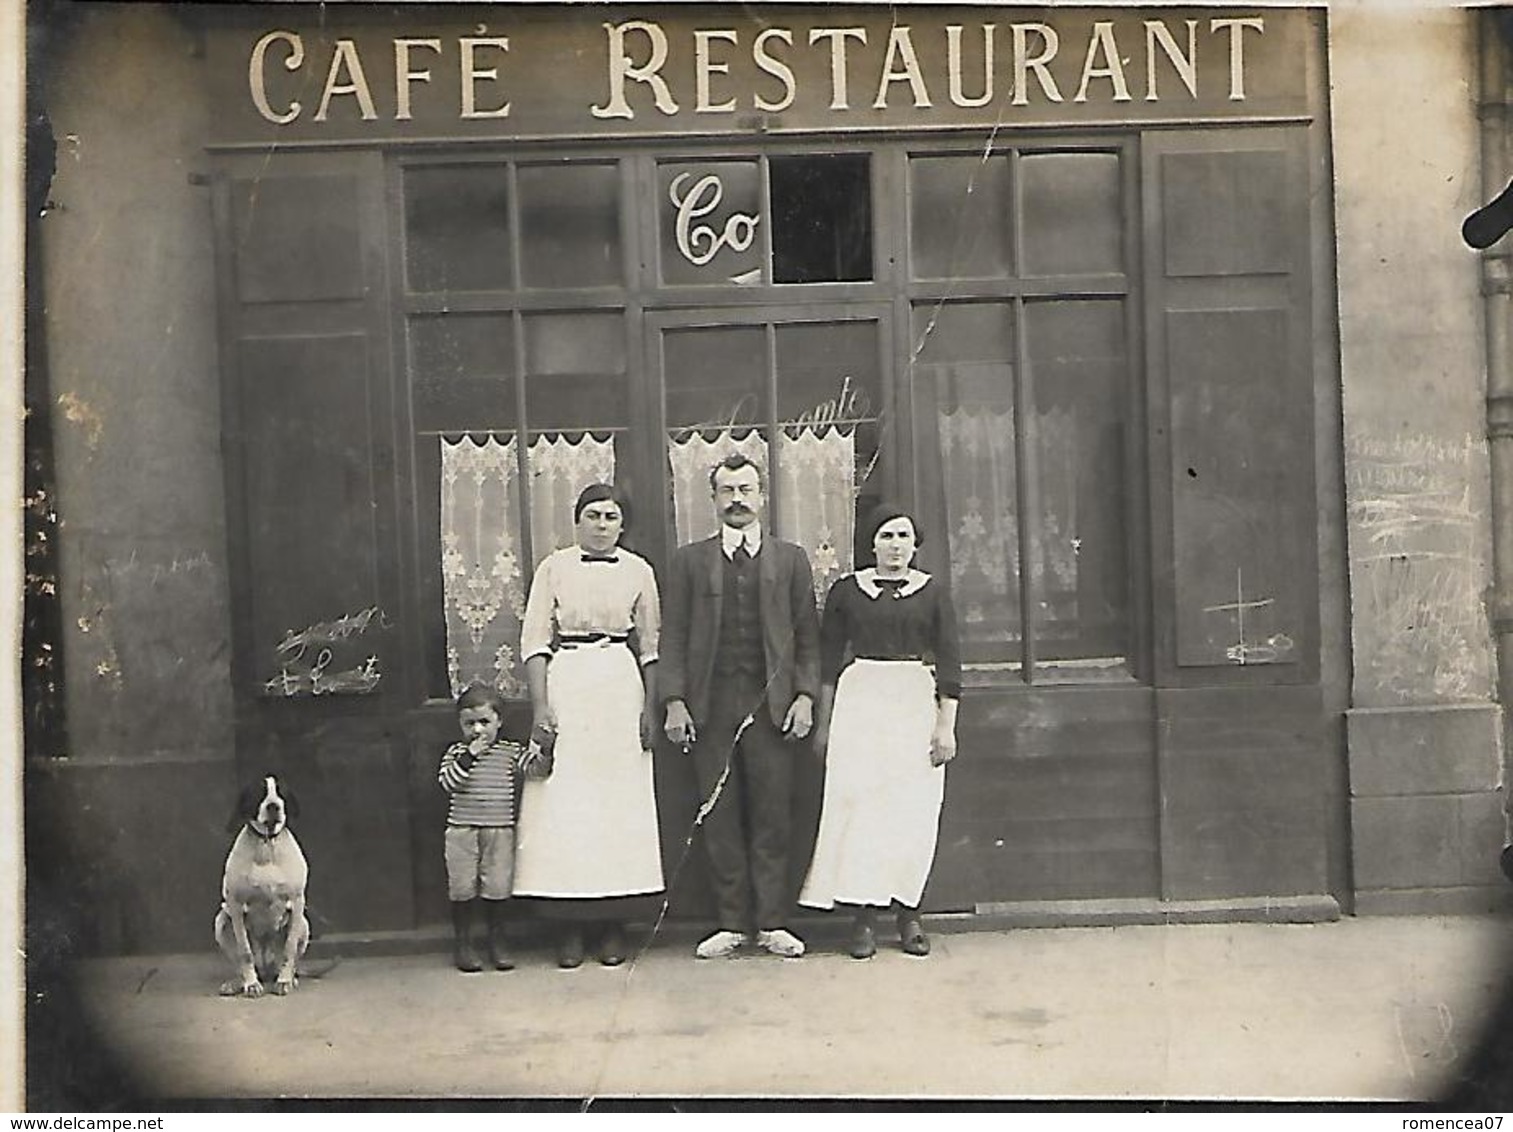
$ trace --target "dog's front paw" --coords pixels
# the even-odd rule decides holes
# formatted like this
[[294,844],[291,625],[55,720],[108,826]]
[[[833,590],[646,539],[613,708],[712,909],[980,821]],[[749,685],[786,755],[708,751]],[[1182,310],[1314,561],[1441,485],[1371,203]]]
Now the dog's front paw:
[[250,981],[245,981],[237,977],[222,983],[219,989],[220,996],[229,996],[262,997],[264,989],[260,981],[255,978]]
[[298,985],[298,980],[296,975],[292,973],[287,975],[281,974],[278,978],[274,986],[274,993],[281,996],[291,993]]

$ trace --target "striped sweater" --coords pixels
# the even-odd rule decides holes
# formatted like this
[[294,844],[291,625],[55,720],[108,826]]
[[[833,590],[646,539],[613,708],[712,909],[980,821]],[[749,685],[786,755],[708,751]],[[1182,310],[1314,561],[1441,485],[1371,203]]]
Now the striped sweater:
[[458,759],[469,750],[465,742],[454,743],[443,755],[438,774],[438,783],[450,796],[448,825],[460,826],[512,827],[516,822],[516,779],[521,749],[518,744],[498,740],[465,771]]

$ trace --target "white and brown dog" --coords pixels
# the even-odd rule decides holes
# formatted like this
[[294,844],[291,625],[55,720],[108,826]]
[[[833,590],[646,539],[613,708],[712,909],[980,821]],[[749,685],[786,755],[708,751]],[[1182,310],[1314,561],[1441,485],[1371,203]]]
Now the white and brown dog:
[[237,971],[237,977],[221,984],[221,995],[261,996],[268,981],[276,994],[287,994],[297,986],[297,964],[311,938],[306,912],[307,862],[287,822],[298,814],[297,802],[274,775],[269,775],[243,790],[227,831],[239,831],[226,860],[222,889],[222,903],[213,928],[218,946]]

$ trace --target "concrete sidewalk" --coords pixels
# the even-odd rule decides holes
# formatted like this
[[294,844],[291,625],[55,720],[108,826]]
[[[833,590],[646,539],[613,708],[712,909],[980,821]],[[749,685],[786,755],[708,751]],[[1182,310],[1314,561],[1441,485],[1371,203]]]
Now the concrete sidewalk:
[[294,996],[253,1000],[219,998],[221,959],[215,954],[88,961],[78,968],[77,989],[99,1037],[124,1061],[147,1094],[163,1098],[336,1097],[772,1097],[1434,1099],[1478,1041],[1502,988],[1511,922],[1499,918],[1350,918],[1314,924],[1213,924],[936,932],[929,959],[904,957],[887,941],[875,960],[859,963],[842,954],[844,925],[811,938],[811,955],[796,961],[765,956],[696,962],[686,930],[665,937],[624,967],[557,971],[546,952],[524,952],[514,972],[461,975],[439,953],[315,959]]

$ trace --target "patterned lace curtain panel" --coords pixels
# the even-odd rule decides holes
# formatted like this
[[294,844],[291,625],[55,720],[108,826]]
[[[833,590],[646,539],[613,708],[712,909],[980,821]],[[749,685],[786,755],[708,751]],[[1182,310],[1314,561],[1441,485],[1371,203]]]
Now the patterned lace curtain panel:
[[1019,641],[1019,557],[1013,412],[984,409],[959,409],[939,413],[939,429],[953,598],[962,621],[964,642],[1004,644]]
[[[1019,643],[1021,631],[1019,610],[1021,567],[1013,411],[975,408],[941,412],[939,424],[953,593],[968,641],[1003,645]],[[1030,548],[1031,560],[1040,580],[1037,625],[1043,635],[1059,622],[1074,627],[1078,616],[1078,490],[1081,454],[1075,414],[1055,407],[1036,416],[1039,524]]]
[[[822,601],[832,582],[852,570],[855,515],[855,433],[830,426],[806,426],[783,429],[779,440],[776,533],[802,546],[810,557],[817,601]],[[726,456],[738,452],[771,470],[767,440],[758,429],[724,430],[708,435],[697,433],[669,441],[676,537],[680,544],[706,538],[716,533],[718,522],[710,502],[709,471]]]
[[[466,436],[456,442],[441,438],[441,550],[449,680],[454,696],[474,681],[488,681],[512,698],[527,693],[518,654],[527,572],[520,560],[521,501],[516,439],[490,436],[481,442]],[[563,435],[542,434],[531,442],[526,454],[530,478],[530,526],[535,560],[574,541],[573,504],[583,488],[594,482],[613,482],[614,443],[585,434],[576,442]]]

